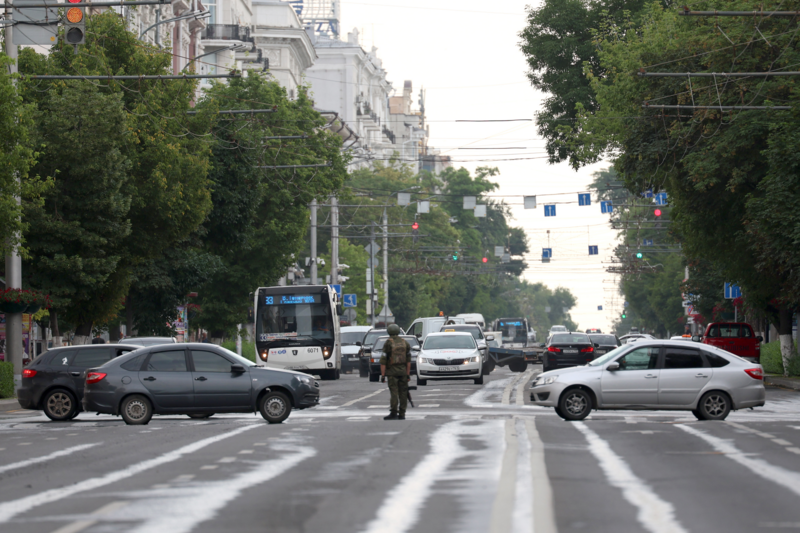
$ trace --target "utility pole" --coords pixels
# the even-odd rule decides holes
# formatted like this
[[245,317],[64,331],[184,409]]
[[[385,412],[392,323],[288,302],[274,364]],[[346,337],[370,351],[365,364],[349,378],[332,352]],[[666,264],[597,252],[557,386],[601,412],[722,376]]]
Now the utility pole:
[[[21,385],[22,363],[23,358],[22,321],[22,313],[6,313],[6,344],[5,348],[6,360],[13,363],[14,382],[15,392]],[[6,288],[17,289],[22,289],[21,258],[16,247],[5,256]],[[18,50],[13,41],[13,34],[15,30],[12,24],[4,27],[5,33],[6,53],[11,60],[9,71],[12,76],[18,72]],[[6,7],[6,20],[11,20],[13,16],[12,8]],[[17,204],[21,204],[21,197],[15,197]],[[17,174],[17,183],[20,184],[20,178]]]
[[384,290],[384,312],[386,313],[385,317],[388,321],[389,303],[389,295],[388,272],[388,217],[386,208],[384,208],[383,213],[383,268]]
[[[374,266],[375,256],[372,251],[370,254],[370,275],[371,281],[369,285],[370,289],[368,296],[370,303],[370,323],[374,328],[375,322],[375,300],[374,296],[375,290],[375,270]],[[374,251],[376,246],[375,239],[375,225],[374,222],[370,227],[370,250]]]
[[337,196],[331,196],[331,264],[331,284],[338,284],[339,249],[339,223],[338,200]]
[[312,200],[310,209],[311,213],[310,219],[311,223],[311,241],[310,245],[311,249],[310,267],[311,285],[318,285],[317,247],[317,216],[318,204],[316,199]]

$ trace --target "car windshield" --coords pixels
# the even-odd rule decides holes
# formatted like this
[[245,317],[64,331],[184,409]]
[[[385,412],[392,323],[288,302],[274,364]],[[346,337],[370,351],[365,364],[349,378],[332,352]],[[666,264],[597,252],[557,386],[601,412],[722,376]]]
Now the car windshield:
[[570,333],[566,334],[554,334],[551,339],[550,344],[591,344],[590,338],[586,334],[574,333]]
[[612,345],[616,346],[617,342],[616,337],[612,335],[597,335],[591,334],[593,335],[589,335],[590,339],[595,343],[603,345]]
[[[373,347],[373,351],[381,351],[389,337],[387,335],[382,337],[378,338]],[[410,346],[413,349],[419,345],[418,341],[415,337],[409,336],[401,336]]]
[[343,346],[354,345],[358,342],[362,342],[366,333],[362,331],[343,331],[340,333],[341,343]]
[[463,335],[442,335],[440,336],[428,336],[425,341],[423,348],[424,350],[463,349],[474,349],[476,345],[474,340],[471,336]]
[[388,331],[384,330],[374,330],[370,331],[364,336],[363,345],[369,346],[373,345],[378,338],[382,336],[386,336]]
[[623,345],[612,350],[588,363],[589,366],[598,366],[602,365],[618,356],[628,349],[629,347]]
[[257,366],[255,363],[227,349],[222,347],[216,347],[222,350],[226,355],[235,360],[237,364],[248,367]]
[[155,346],[165,344],[173,344],[173,338],[154,338],[138,339],[132,338],[134,339],[123,339],[122,344],[137,345],[145,347]]
[[476,326],[472,327],[468,326],[457,326],[443,326],[441,330],[443,332],[464,332],[472,334],[474,339],[479,340],[484,338],[482,332],[480,328]]

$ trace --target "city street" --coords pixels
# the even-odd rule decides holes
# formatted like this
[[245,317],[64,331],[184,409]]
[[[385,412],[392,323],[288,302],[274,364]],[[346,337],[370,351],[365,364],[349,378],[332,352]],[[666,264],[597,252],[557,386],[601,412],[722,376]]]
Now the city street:
[[468,382],[431,383],[412,393],[417,407],[408,411],[407,421],[384,421],[389,397],[386,385],[349,375],[336,382],[322,382],[322,405],[293,413],[283,425],[267,425],[259,415],[218,415],[206,421],[180,416],[156,416],[148,426],[126,426],[119,418],[83,413],[71,423],[55,423],[32,411],[4,412],[0,420],[0,529],[6,533],[149,532],[405,532],[502,532],[595,531],[710,532],[791,530],[800,528],[800,395],[770,388],[766,407],[733,413],[726,422],[699,422],[689,413],[653,412],[596,412],[583,423],[564,422],[551,410],[529,405],[527,389],[537,366],[522,375],[498,368],[481,387]]

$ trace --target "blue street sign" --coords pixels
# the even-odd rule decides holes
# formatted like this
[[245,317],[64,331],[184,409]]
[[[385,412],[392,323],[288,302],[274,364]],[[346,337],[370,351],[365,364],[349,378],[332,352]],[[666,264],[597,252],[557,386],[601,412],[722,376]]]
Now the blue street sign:
[[357,307],[357,294],[343,294],[343,308],[353,308]]
[[601,212],[604,213],[609,213],[613,212],[613,206],[611,201],[602,201],[601,204]]
[[591,245],[587,248],[589,248],[589,255],[598,255],[598,246],[595,246]]
[[598,311],[602,311],[603,310],[603,306],[601,305],[597,307]]
[[659,205],[666,205],[667,203],[667,194],[666,192],[662,192],[655,195],[656,204]]
[[542,251],[542,258],[544,259],[548,259],[552,258],[552,248],[543,248]]
[[336,292],[339,297],[341,298],[342,292],[341,284],[334,284],[332,285],[331,285]]
[[651,187],[650,189],[648,189],[643,193],[642,194],[643,197],[648,198],[652,198],[653,196],[653,192]]
[[551,204],[549,205],[545,205],[545,217],[556,216],[556,205]]
[[729,283],[724,283],[724,299],[732,299],[741,298],[742,294],[740,287],[737,285]]
[[587,206],[591,204],[591,198],[590,193],[588,193],[578,194],[579,198],[579,205],[582,206]]
[[653,246],[653,239],[644,239],[643,242],[643,246]]

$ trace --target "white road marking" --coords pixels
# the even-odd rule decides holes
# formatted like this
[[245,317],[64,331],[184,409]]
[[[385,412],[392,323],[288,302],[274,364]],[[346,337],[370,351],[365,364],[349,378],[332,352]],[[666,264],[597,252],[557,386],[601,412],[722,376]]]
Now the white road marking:
[[175,478],[174,481],[179,482],[190,481],[196,476],[192,474],[186,474],[184,475],[180,475]]
[[160,483],[159,484],[155,484],[150,487],[153,489],[165,489],[170,487],[170,484]]
[[794,447],[789,447],[785,449],[791,453],[800,454],[800,448]]
[[231,463],[236,461],[237,460],[236,457],[223,457],[216,462],[221,463]]
[[424,408],[435,408],[440,406],[440,404],[421,404],[417,407]]
[[371,405],[366,407],[369,409],[377,409],[381,408],[384,409],[388,406],[384,405]]
[[525,386],[533,377],[534,373],[538,374],[538,370],[530,367],[527,371],[523,373],[521,380],[518,382],[516,390],[515,401],[515,405],[525,405],[524,400],[524,394]]
[[24,446],[32,444],[31,442],[22,442],[17,444],[20,446]]
[[521,378],[522,378],[523,374],[519,374],[514,377],[511,380],[505,388],[503,392],[502,397],[501,403],[504,405],[510,405],[510,399],[511,393],[514,387]]
[[266,443],[255,443],[252,445],[257,446],[265,446],[268,444]]
[[529,440],[525,436],[525,424],[520,418],[514,417],[514,429],[518,440],[516,463],[516,476],[514,506],[512,516],[513,529],[514,533],[533,533],[533,510],[532,506],[533,498],[533,490],[531,474],[531,449]]
[[7,522],[15,516],[38,506],[74,496],[79,493],[109,485],[156,467],[176,461],[186,455],[193,454],[199,450],[217,442],[224,440],[263,425],[259,424],[252,424],[228,431],[220,435],[207,438],[147,460],[132,465],[124,469],[110,472],[100,477],[90,478],[76,483],[69,486],[69,491],[60,487],[33,494],[29,496],[0,503],[0,523]]
[[370,398],[379,394],[387,389],[380,388],[374,392],[341,405],[340,407],[348,407],[360,401]]
[[525,423],[531,448],[530,454],[533,491],[533,513],[534,533],[556,533],[557,529],[555,519],[552,489],[547,471],[545,457],[545,446],[539,435],[533,418],[526,418]]
[[[77,533],[86,529],[96,524],[98,520],[80,520],[62,527],[54,531],[53,533]],[[110,513],[122,508],[129,503],[126,501],[115,501],[117,502],[112,502],[98,509],[91,514],[99,517]]]
[[717,451],[722,453],[732,460],[747,468],[757,475],[785,487],[800,497],[800,473],[774,465],[762,459],[750,457],[740,451],[731,441],[716,437],[692,427],[684,425],[675,425],[679,428],[704,440]]
[[515,501],[516,485],[514,481],[516,477],[516,465],[518,453],[518,440],[514,423],[514,419],[507,419],[504,426],[505,432],[505,450],[503,455],[500,476],[493,506],[490,533],[506,533],[512,531],[513,505]]
[[372,418],[368,416],[350,416],[352,417],[347,417],[346,420],[353,421],[368,421]]
[[[76,452],[91,448],[102,443],[94,443],[92,444],[85,444],[63,449],[47,455],[28,459],[14,463],[0,466],[0,473],[19,468],[23,468],[35,464],[66,456]],[[0,450],[4,450],[4,448],[0,448]]]
[[334,410],[339,408],[339,406],[323,406],[319,405],[314,408],[317,410]]
[[773,442],[782,446],[792,446],[792,443],[788,441],[781,439],[772,439],[772,443]]
[[620,489],[624,498],[631,504],[638,509],[637,518],[644,529],[653,533],[674,533],[687,531],[677,520],[675,516],[675,510],[672,504],[662,499],[642,480],[634,474],[627,463],[613,451],[609,443],[601,438],[583,422],[577,422],[572,425],[582,433],[588,441],[590,451],[598,461],[610,484]]
[[218,465],[205,465],[201,467],[201,470],[210,470],[217,469],[218,467]]
[[237,453],[241,454],[251,454],[255,451],[253,450],[242,450]]

